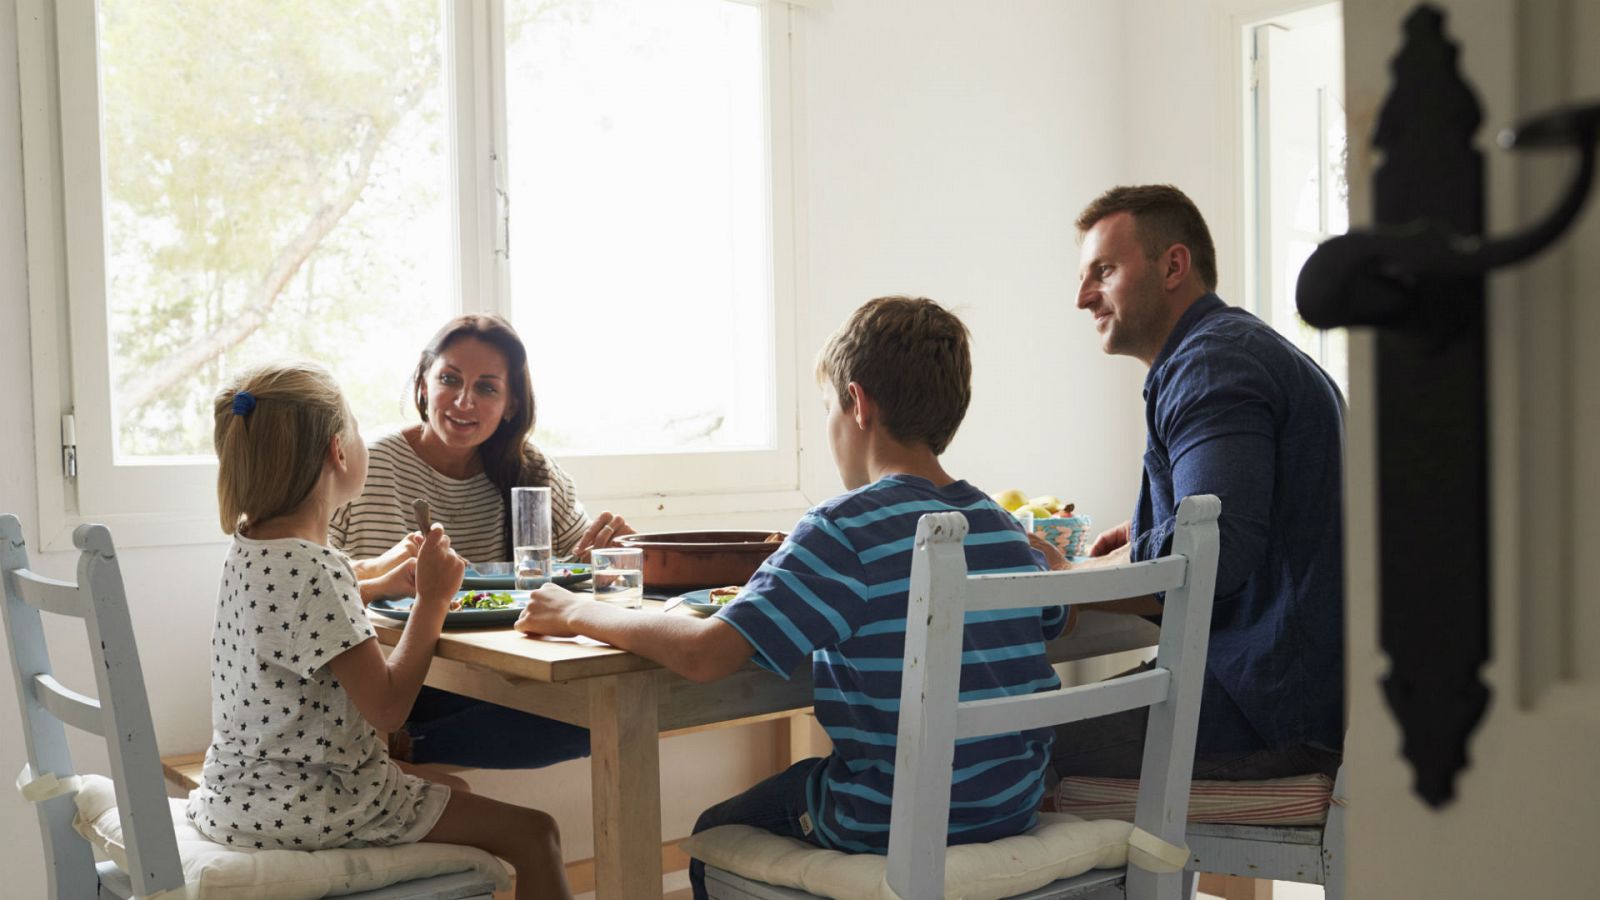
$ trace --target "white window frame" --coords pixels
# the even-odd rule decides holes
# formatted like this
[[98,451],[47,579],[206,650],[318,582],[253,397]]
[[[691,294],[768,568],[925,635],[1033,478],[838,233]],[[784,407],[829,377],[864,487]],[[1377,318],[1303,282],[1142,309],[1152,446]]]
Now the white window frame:
[[[75,525],[92,520],[112,526],[124,547],[216,542],[221,538],[215,504],[215,462],[114,465],[107,337],[96,4],[87,0],[17,0],[31,336],[34,358],[35,451],[42,549],[68,549]],[[798,86],[792,44],[805,1],[732,0],[764,7],[773,298],[769,328],[774,350],[775,446],[765,450],[560,458],[590,506],[607,505],[625,512],[688,515],[805,508],[800,486],[796,285],[804,270],[796,195]],[[509,312],[509,262],[505,252],[504,158],[505,154],[503,4],[497,1],[448,3],[444,37],[450,46],[445,89],[450,93],[451,199],[458,210],[453,238],[458,308],[464,312]],[[66,475],[64,444],[76,444],[76,478]],[[64,434],[69,416],[76,435]]]

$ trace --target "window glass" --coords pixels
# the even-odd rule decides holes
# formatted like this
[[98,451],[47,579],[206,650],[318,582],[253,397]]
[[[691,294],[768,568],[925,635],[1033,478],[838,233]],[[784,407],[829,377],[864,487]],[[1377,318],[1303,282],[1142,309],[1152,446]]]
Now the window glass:
[[510,220],[510,310],[528,346],[539,409],[538,440],[562,454],[751,449],[772,447],[775,433],[770,194],[763,11],[759,5],[712,0],[589,0],[558,5],[512,0],[506,4],[506,114]]
[[197,4],[102,0],[99,17],[108,345],[116,454],[119,463],[211,454],[211,397],[231,374],[255,362],[282,357],[311,358],[333,369],[366,431],[404,421],[411,356],[454,309],[447,185],[447,148],[441,6],[434,0],[322,3],[245,0]]

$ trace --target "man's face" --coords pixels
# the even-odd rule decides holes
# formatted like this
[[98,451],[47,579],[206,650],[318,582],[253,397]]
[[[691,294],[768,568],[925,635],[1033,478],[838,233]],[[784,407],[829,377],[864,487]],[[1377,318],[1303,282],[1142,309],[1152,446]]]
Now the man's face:
[[1139,239],[1132,213],[1120,212],[1101,219],[1085,235],[1082,246],[1079,292],[1076,306],[1091,313],[1106,354],[1135,356],[1150,365],[1160,351],[1169,330],[1167,301],[1158,261],[1149,260]]

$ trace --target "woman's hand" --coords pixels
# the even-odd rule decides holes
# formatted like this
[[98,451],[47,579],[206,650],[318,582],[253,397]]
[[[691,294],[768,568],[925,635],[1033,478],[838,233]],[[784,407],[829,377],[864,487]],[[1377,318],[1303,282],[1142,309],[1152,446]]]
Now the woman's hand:
[[531,592],[528,605],[522,611],[514,626],[516,630],[527,634],[557,637],[571,637],[577,634],[567,623],[566,616],[573,603],[586,602],[560,586],[547,584]]
[[415,580],[417,605],[447,608],[451,599],[460,588],[466,565],[465,560],[451,549],[449,537],[445,534],[441,525],[435,523],[423,541],[417,556],[415,567]]
[[574,546],[572,553],[573,559],[587,562],[591,550],[615,545],[615,538],[637,532],[623,518],[608,511],[602,511],[592,522]]

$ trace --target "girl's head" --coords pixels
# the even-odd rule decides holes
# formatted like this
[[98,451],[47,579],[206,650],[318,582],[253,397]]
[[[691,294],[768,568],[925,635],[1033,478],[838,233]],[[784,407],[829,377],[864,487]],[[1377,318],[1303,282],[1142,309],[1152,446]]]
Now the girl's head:
[[295,511],[317,491],[325,472],[331,475],[332,500],[335,507],[358,495],[365,479],[367,454],[347,405],[330,372],[311,363],[281,363],[257,367],[242,374],[217,394],[214,403],[214,445],[218,460],[218,500],[222,529],[228,534]]
[[524,344],[507,320],[495,315],[468,314],[452,319],[432,338],[421,353],[413,377],[413,400],[431,438],[455,448],[476,447],[491,479],[509,488],[521,472],[525,442],[535,423],[536,407]]

